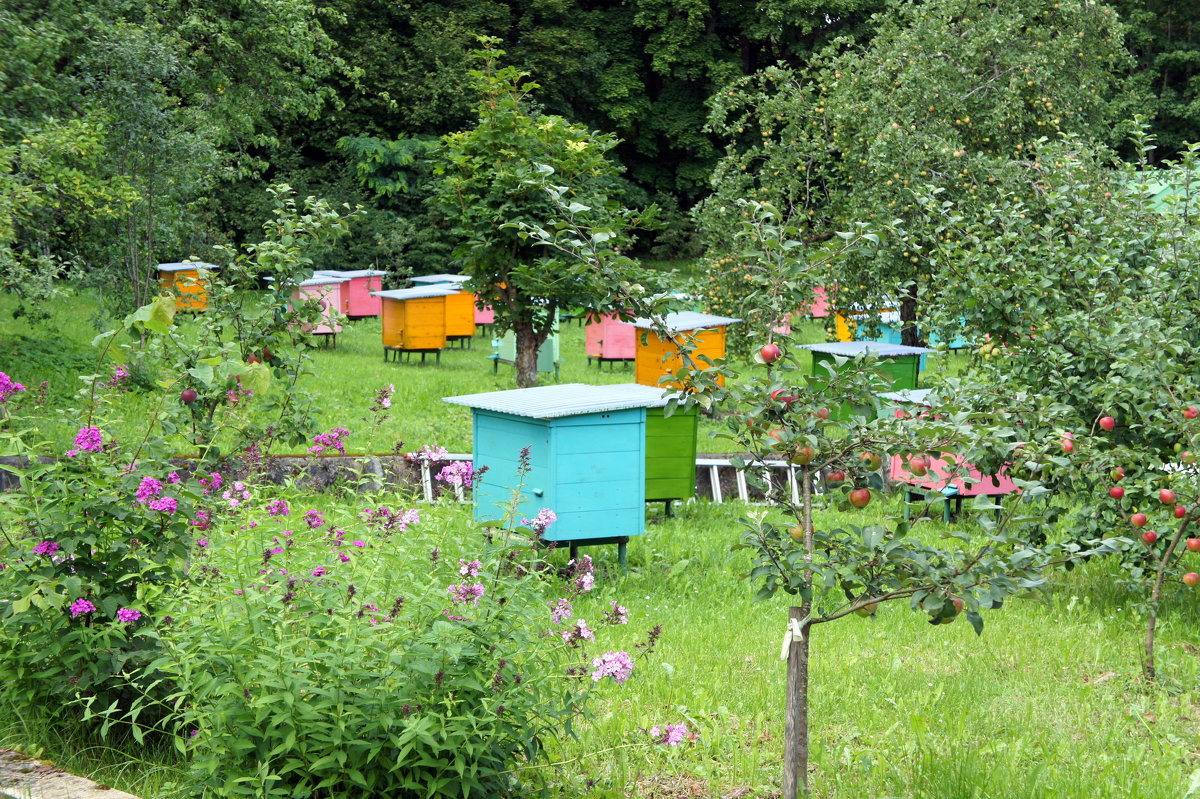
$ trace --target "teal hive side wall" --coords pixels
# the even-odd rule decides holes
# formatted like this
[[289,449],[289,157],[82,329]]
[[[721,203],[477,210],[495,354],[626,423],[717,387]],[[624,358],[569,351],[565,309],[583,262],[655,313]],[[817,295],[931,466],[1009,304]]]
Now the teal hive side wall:
[[517,474],[520,449],[530,445],[530,466],[515,524],[523,517],[532,518],[541,507],[553,510],[559,519],[545,533],[546,540],[565,541],[644,534],[646,410],[637,408],[542,420],[478,409],[473,410],[474,441],[473,459],[477,469],[485,465],[489,469],[474,490],[474,512],[476,521],[499,519],[518,482]]

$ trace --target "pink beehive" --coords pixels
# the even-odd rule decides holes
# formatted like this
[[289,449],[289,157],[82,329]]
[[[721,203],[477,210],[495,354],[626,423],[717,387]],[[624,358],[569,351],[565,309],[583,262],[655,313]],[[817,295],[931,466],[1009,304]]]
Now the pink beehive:
[[382,313],[382,299],[371,294],[382,290],[382,276],[388,273],[384,271],[367,269],[342,271],[334,270],[323,270],[315,273],[313,278],[328,277],[344,279],[340,289],[338,310],[347,316],[355,318],[378,316]]
[[808,315],[814,318],[823,318],[828,316],[830,312],[828,298],[826,290],[824,286],[817,286],[814,290],[814,298],[812,303],[806,307]]
[[585,333],[585,350],[589,359],[595,358],[601,361],[632,360],[636,359],[636,347],[637,329],[631,324],[622,321],[614,314],[602,314],[588,323]]
[[493,308],[490,306],[479,307],[480,294],[475,295],[476,302],[474,316],[475,325],[490,325],[494,323],[495,314]]
[[321,309],[322,321],[314,325],[305,324],[304,332],[319,336],[331,337],[336,343],[336,334],[343,330],[339,322],[341,314],[339,308],[341,301],[341,292],[347,281],[341,278],[319,276],[300,282],[292,294],[293,301],[298,303],[317,300]]

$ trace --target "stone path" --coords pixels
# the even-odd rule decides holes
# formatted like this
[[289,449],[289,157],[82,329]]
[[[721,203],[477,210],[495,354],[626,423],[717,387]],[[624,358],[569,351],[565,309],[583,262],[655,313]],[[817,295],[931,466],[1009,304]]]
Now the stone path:
[[31,758],[13,750],[0,749],[0,799],[138,799],[130,794],[100,785],[90,780],[73,775],[46,762]]

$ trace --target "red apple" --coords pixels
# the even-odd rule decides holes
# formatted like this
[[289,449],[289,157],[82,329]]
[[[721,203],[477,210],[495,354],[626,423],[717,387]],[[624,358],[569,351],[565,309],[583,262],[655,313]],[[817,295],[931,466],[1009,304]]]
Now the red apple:
[[955,609],[955,614],[961,613],[964,607],[964,600],[958,596],[952,598],[952,603]]
[[860,459],[865,467],[872,471],[878,470],[882,466],[882,461],[879,455],[869,452],[865,452],[860,455]]
[[262,351],[262,356],[263,361],[270,361],[273,357],[273,355],[269,348],[264,347]]
[[1144,531],[1141,536],[1142,540],[1148,545],[1153,544],[1158,540],[1158,534],[1152,530]]
[[1196,456],[1189,451],[1184,451],[1181,455],[1181,462],[1188,465],[1192,465],[1196,463]]
[[1190,538],[1186,540],[1185,547],[1191,552],[1200,552],[1200,538]]
[[1189,587],[1194,588],[1200,585],[1200,574],[1194,572],[1190,572],[1183,575],[1182,579],[1183,583]]
[[183,390],[180,395],[180,400],[185,404],[189,405],[196,401],[198,397],[197,392],[193,389],[189,388]]
[[1115,482],[1118,482],[1125,478],[1126,472],[1124,467],[1117,467],[1111,471],[1110,474],[1111,479]]
[[826,476],[826,481],[829,483],[840,483],[846,481],[846,473],[842,470],[839,469],[830,471]]
[[1148,520],[1147,516],[1143,513],[1134,513],[1130,518],[1130,522],[1135,528],[1139,528],[1143,527],[1147,524]]
[[815,453],[811,447],[805,446],[795,451],[791,456],[790,460],[793,464],[804,465],[810,464],[815,457]]
[[1074,445],[1073,441],[1069,438],[1064,437],[1061,441],[1061,446],[1063,451],[1068,454],[1072,453],[1074,449]]
[[1159,493],[1159,499],[1163,504],[1172,505],[1175,503],[1176,497],[1175,492],[1168,489],[1161,489]]
[[781,357],[783,353],[780,347],[773,343],[768,343],[760,349],[759,354],[763,362],[769,364],[776,362]]
[[790,396],[785,393],[788,389],[784,388],[780,388],[771,392],[770,396],[772,400],[790,405],[797,398],[793,396]]
[[1184,518],[1187,514],[1187,508],[1181,505],[1177,505],[1174,509],[1174,517],[1179,519]]
[[927,473],[929,464],[928,460],[923,456],[915,455],[908,458],[908,470],[914,475],[919,476],[923,476]]
[[853,490],[849,494],[849,501],[852,506],[859,508],[863,508],[870,502],[871,496],[870,490],[865,488],[861,488]]
[[1114,417],[1106,416],[1099,419],[1099,426],[1106,431],[1112,431],[1116,425],[1116,421]]
[[257,354],[252,353],[246,358],[247,363],[254,364],[259,363],[260,359]]
[[1125,494],[1125,488],[1118,486],[1114,486],[1109,489],[1109,495],[1114,499],[1118,500],[1122,499]]
[[1195,406],[1189,406],[1184,410],[1183,415],[1185,419],[1194,419],[1200,416],[1200,409]]
[[828,408],[823,407],[818,409],[815,413],[816,417],[822,420],[829,420],[831,415],[831,414]]

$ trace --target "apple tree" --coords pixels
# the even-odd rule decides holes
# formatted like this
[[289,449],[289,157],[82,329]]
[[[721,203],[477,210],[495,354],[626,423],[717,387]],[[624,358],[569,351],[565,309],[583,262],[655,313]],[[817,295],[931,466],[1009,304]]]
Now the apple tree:
[[[554,327],[560,309],[612,306],[616,286],[578,259],[566,257],[531,240],[522,227],[554,228],[564,208],[572,213],[585,212],[606,228],[605,242],[616,249],[628,245],[630,213],[613,199],[620,193],[619,168],[608,156],[617,139],[534,110],[529,97],[538,85],[526,80],[528,74],[511,67],[498,67],[497,61],[504,54],[493,37],[480,37],[484,47],[476,53],[484,67],[472,73],[483,93],[477,109],[479,120],[473,129],[446,135],[435,154],[433,204],[445,216],[460,242],[454,252],[483,303],[493,306],[498,331],[513,330],[517,346],[517,382],[522,388],[536,383],[536,353]],[[617,261],[625,281],[638,273],[636,261]],[[547,184],[552,184],[560,205],[546,192]]]
[[806,242],[821,242],[858,221],[880,226],[899,218],[904,230],[886,238],[881,247],[839,260],[825,283],[837,308],[859,303],[878,310],[881,301],[895,299],[904,325],[904,343],[916,344],[924,335],[915,325],[944,302],[945,273],[921,253],[936,237],[913,198],[915,190],[928,185],[968,216],[1012,194],[1036,204],[1040,195],[1029,173],[1038,160],[1037,150],[1068,134],[1098,146],[1112,143],[1131,96],[1120,91],[1129,57],[1122,45],[1124,30],[1115,13],[1102,4],[1045,0],[1002,8],[983,0],[935,0],[919,4],[897,3],[873,19],[876,34],[862,45],[841,40],[818,54],[803,71],[778,65],[738,80],[711,98],[710,130],[727,142],[727,152],[713,173],[713,194],[699,207],[698,222],[715,258],[723,258],[738,220],[737,198],[769,201]]

